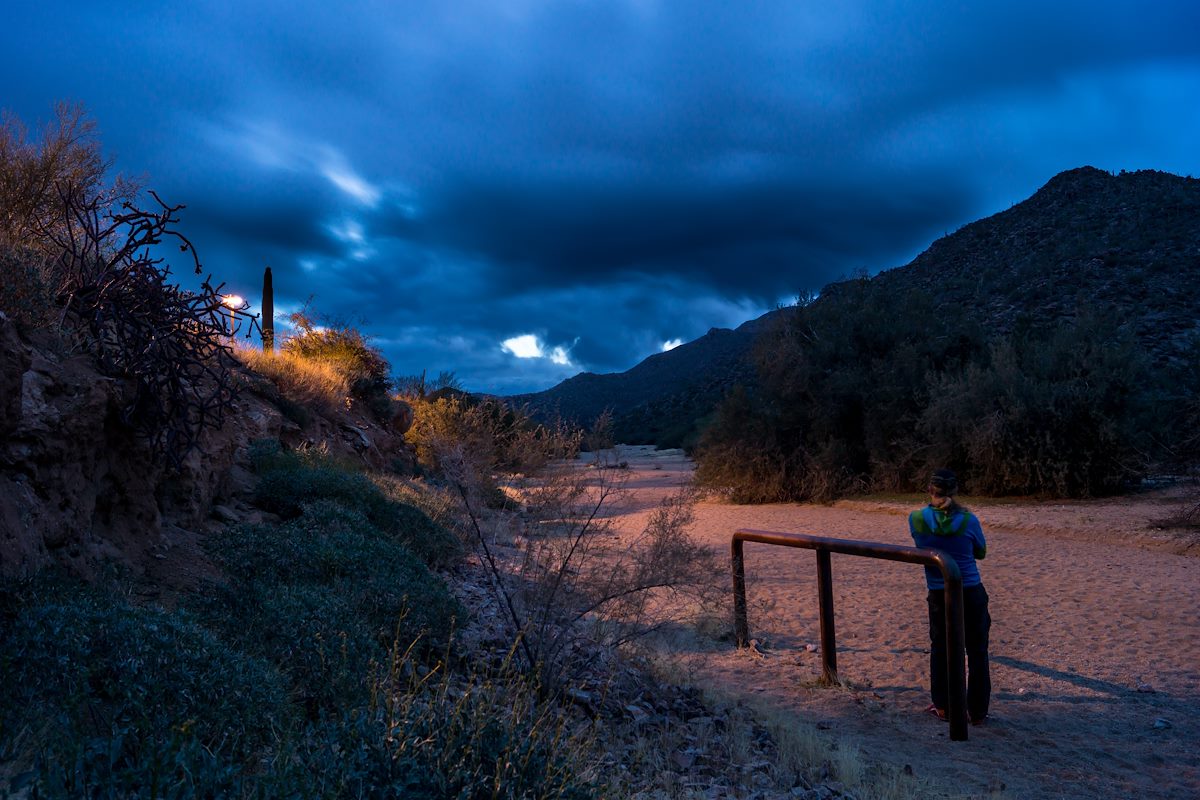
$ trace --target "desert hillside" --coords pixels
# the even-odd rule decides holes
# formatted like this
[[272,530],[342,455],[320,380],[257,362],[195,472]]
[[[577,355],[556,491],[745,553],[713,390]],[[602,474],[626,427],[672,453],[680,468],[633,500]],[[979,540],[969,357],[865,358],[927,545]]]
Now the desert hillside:
[[[1152,370],[1193,371],[1200,297],[1200,180],[1152,171],[1110,174],[1088,166],[1058,174],[1029,199],[941,238],[907,265],[824,287],[810,303],[773,312],[734,331],[716,331],[664,354],[656,354],[622,374],[576,376],[544,392],[517,397],[538,412],[588,422],[607,407],[614,412],[616,432],[624,441],[693,447],[729,388],[741,384],[753,394],[766,382],[765,391],[781,402],[786,398],[770,386],[778,366],[791,364],[799,355],[787,347],[794,339],[880,336],[905,337],[909,328],[932,327],[928,335],[961,338],[964,343],[946,354],[958,360],[993,343],[1044,337],[1049,331],[1071,330],[1079,317],[1102,317],[1116,333],[1126,334]],[[843,367],[884,355],[878,344],[840,352]],[[945,316],[962,325],[946,326]],[[905,332],[891,331],[898,322]]]

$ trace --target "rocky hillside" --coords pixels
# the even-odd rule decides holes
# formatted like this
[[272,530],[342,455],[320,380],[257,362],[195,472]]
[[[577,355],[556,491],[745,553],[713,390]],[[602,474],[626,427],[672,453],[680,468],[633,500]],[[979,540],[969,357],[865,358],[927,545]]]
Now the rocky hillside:
[[[1091,309],[1130,327],[1158,363],[1176,360],[1200,325],[1200,180],[1154,171],[1112,174],[1090,167],[1084,167],[1058,174],[1029,199],[1008,210],[970,224],[938,241],[906,266],[881,273],[871,280],[885,292],[898,292],[916,287],[938,295],[941,301],[973,310],[997,333],[1011,333],[1025,325],[1037,326]],[[825,291],[836,299],[836,285]]]
[[193,570],[203,567],[194,543],[205,528],[243,519],[254,513],[244,501],[255,480],[247,468],[249,444],[259,439],[277,439],[292,447],[321,444],[334,454],[378,468],[409,457],[403,437],[353,409],[330,417],[309,413],[299,424],[287,416],[288,404],[273,383],[244,369],[234,374],[240,389],[233,411],[220,429],[208,430],[177,472],[152,459],[147,448],[120,419],[119,410],[127,405],[135,386],[103,375],[91,356],[71,352],[51,330],[22,334],[12,319],[0,314],[0,575],[24,575],[54,564],[88,576],[106,559],[114,559],[139,572],[162,574],[176,569]]
[[[970,224],[937,241],[907,265],[882,272],[867,281],[873,293],[898,297],[917,289],[937,298],[937,305],[973,317],[992,334],[1009,335],[1070,318],[1085,310],[1098,313],[1133,331],[1157,364],[1177,364],[1200,323],[1200,181],[1151,170],[1113,175],[1089,166],[1060,173],[1029,199],[1005,211]],[[758,334],[796,309],[774,311],[735,330],[715,330],[670,352],[652,356],[626,372],[606,375],[580,374],[542,393],[517,397],[538,412],[587,422],[607,407],[614,411],[619,435],[629,441],[652,441],[673,447],[683,443],[732,384],[754,385],[753,349]],[[826,285],[813,305],[848,316],[857,313],[855,293],[846,291],[857,280]]]

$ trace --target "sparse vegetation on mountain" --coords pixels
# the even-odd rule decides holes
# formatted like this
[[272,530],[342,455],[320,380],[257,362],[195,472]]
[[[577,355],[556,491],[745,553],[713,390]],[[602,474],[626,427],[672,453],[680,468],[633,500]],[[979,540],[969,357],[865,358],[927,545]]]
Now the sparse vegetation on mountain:
[[604,411],[611,411],[613,432],[617,441],[628,443],[652,443],[664,448],[694,445],[701,429],[725,393],[734,386],[754,383],[756,376],[751,355],[758,334],[777,312],[772,312],[763,318],[746,323],[734,330],[713,329],[699,339],[651,356],[626,372],[602,375],[581,373],[544,392],[512,397],[510,401],[527,407],[531,415],[542,421],[561,419],[586,428]]
[[954,463],[975,493],[1103,494],[1133,485],[1150,470],[1179,471],[1200,457],[1195,421],[1200,308],[1200,181],[1154,171],[1112,174],[1086,166],[1057,176],[1028,200],[938,240],[907,266],[830,285],[795,307],[777,310],[734,331],[716,331],[666,353],[656,354],[622,374],[576,376],[545,392],[520,397],[537,413],[589,422],[605,409],[612,411],[618,440],[687,447],[699,455],[699,475],[708,487],[747,500],[826,498],[869,489],[918,489],[929,464]]
[[1154,172],[1113,176],[1085,168],[1057,177],[1029,201],[942,239],[907,267],[827,286],[818,300],[779,316],[758,342],[759,383],[754,393],[729,395],[698,446],[699,480],[743,500],[826,499],[861,490],[917,490],[932,466],[952,465],[973,493],[1084,496],[1111,493],[1136,484],[1151,468],[1175,468],[1198,455],[1187,411],[1195,406],[1196,328],[1200,299],[1200,182]]

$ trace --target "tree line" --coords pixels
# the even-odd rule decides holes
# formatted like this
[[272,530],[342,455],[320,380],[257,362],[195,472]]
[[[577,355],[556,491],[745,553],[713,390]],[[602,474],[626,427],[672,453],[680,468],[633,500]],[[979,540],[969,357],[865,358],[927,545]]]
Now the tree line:
[[1200,343],[1193,341],[1185,357],[1167,365],[1154,362],[1133,333],[1111,309],[1079,307],[1071,313],[1041,319],[1033,310],[1019,315],[1007,331],[997,331],[970,304],[940,302],[937,294],[922,289],[900,292],[865,278],[837,285],[837,295],[799,306],[760,338],[757,350],[758,386],[729,391],[702,435],[697,450],[699,483],[726,491],[735,502],[826,500],[848,493],[921,490],[931,469],[946,466],[959,472],[970,494],[1082,496],[1109,494],[1134,486],[1154,471],[1176,469],[1197,458],[1200,414]]

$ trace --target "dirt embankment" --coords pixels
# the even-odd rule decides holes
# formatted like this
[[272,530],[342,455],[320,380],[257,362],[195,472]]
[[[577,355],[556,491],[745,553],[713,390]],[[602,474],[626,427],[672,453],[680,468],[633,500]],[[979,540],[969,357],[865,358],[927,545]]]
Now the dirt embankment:
[[[1156,523],[1187,503],[1183,489],[1115,499],[1072,502],[981,502],[974,504],[989,539],[989,557],[980,564],[994,620],[991,638],[993,705],[988,725],[971,728],[968,743],[949,742],[945,724],[922,712],[927,698],[928,644],[924,584],[919,567],[862,558],[833,556],[839,669],[845,688],[819,688],[820,660],[814,558],[809,551],[746,545],[750,630],[763,644],[763,658],[734,650],[730,644],[684,632],[659,644],[663,652],[701,683],[779,709],[863,749],[865,754],[932,780],[949,796],[1035,798],[1176,798],[1200,796],[1200,581],[1197,534],[1157,529]],[[698,506],[693,534],[725,559],[731,533],[741,527],[804,532],[909,545],[904,513],[917,504],[898,501],[852,500],[830,506],[791,504],[740,506],[705,502]],[[632,501],[619,521],[624,531],[636,532],[659,499],[688,479],[692,466],[678,453],[631,447],[625,455],[631,466]]]
[[0,576],[24,575],[54,564],[87,577],[111,559],[159,582],[178,583],[209,573],[198,543],[200,534],[213,525],[254,518],[255,512],[245,500],[253,485],[248,456],[250,443],[263,438],[281,439],[290,446],[318,445],[376,468],[409,457],[402,436],[351,408],[337,418],[308,413],[302,426],[288,419],[276,402],[280,391],[268,381],[238,367],[233,375],[241,391],[222,428],[207,431],[177,472],[150,457],[148,449],[121,419],[120,410],[128,405],[135,387],[102,374],[91,357],[73,352],[49,331],[25,336],[0,312]]

